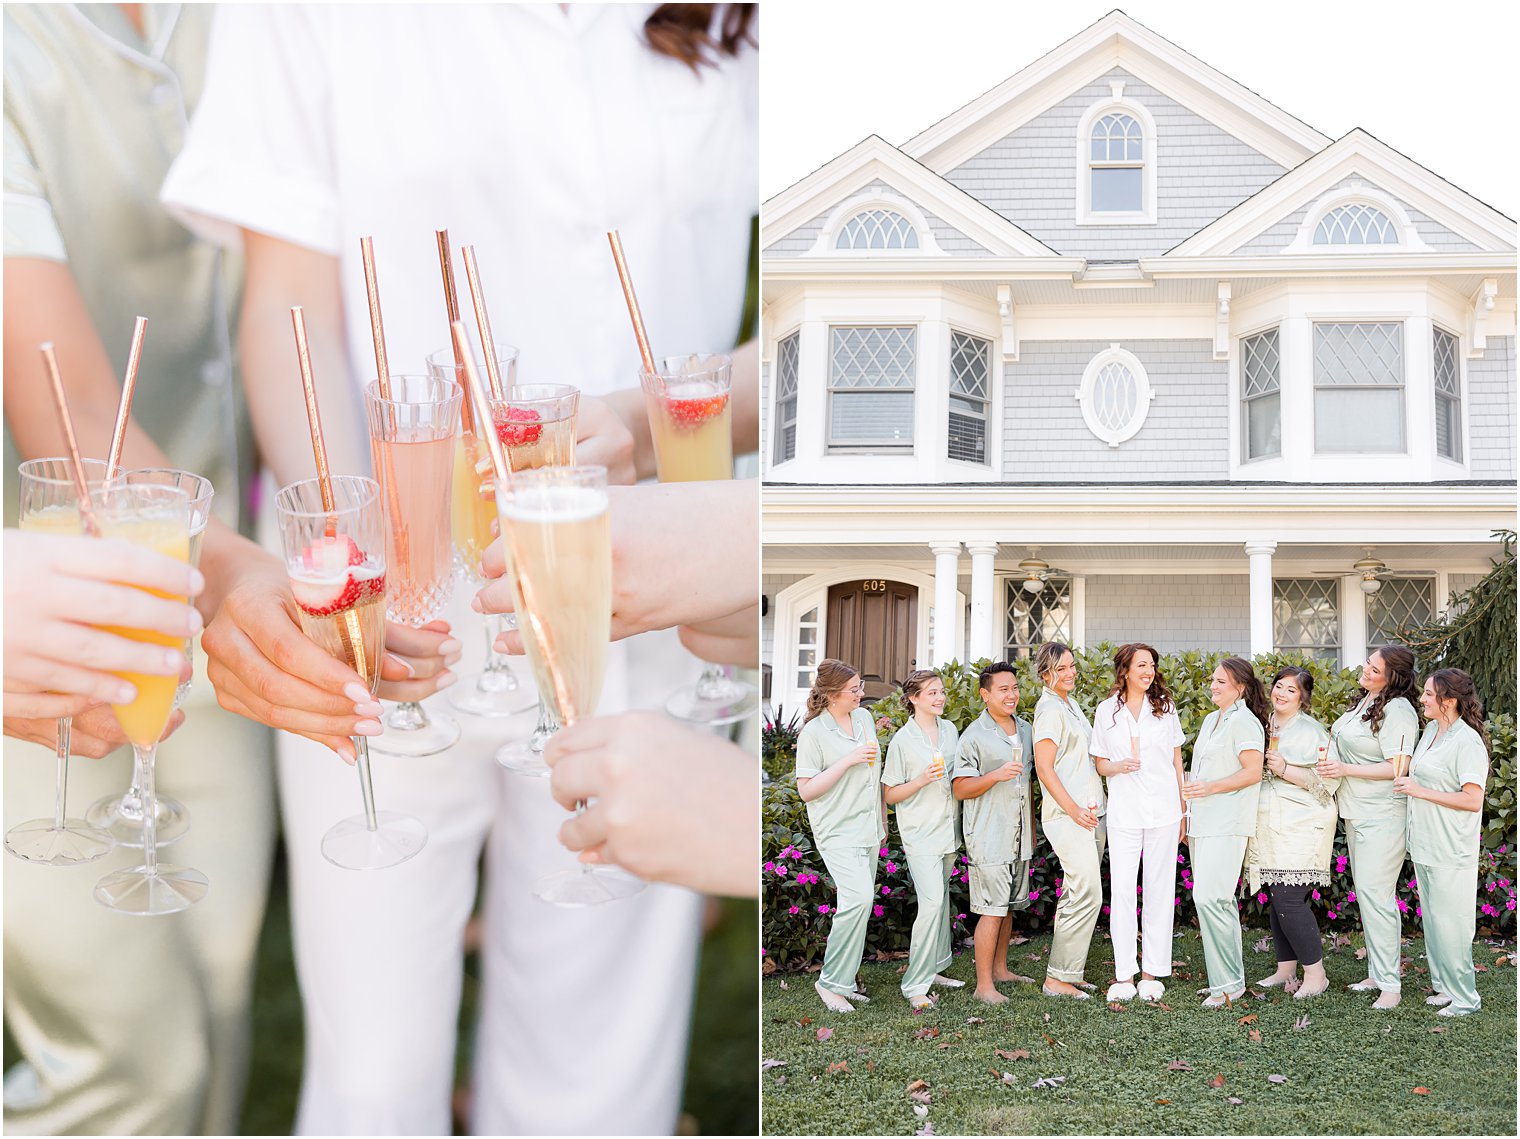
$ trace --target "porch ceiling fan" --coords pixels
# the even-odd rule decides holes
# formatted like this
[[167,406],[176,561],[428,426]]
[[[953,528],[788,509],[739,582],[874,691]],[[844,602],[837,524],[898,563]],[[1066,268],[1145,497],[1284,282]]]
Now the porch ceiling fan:
[[1021,588],[1028,593],[1035,594],[1041,591],[1052,574],[1065,575],[1067,571],[1051,567],[1048,563],[1038,557],[1039,546],[1029,546],[1029,556],[1019,562],[1017,568],[1019,574],[1022,578]]
[[1374,546],[1363,547],[1363,556],[1355,562],[1349,570],[1312,570],[1313,576],[1341,578],[1354,577],[1360,578],[1359,587],[1364,594],[1371,596],[1380,591],[1385,581],[1406,578],[1428,576],[1418,571],[1393,571],[1374,554]]

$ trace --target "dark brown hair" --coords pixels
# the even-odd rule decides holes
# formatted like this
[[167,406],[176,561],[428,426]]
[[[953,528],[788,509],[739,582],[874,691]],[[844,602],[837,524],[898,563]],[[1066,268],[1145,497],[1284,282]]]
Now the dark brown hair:
[[1268,727],[1270,712],[1270,706],[1265,695],[1265,691],[1250,662],[1240,657],[1231,656],[1220,661],[1218,667],[1222,667],[1236,684],[1243,689],[1242,698],[1249,710],[1266,731]]
[[813,684],[807,699],[807,714],[804,720],[804,725],[825,710],[830,698],[842,691],[858,673],[844,662],[831,658],[826,658],[818,666]]
[[1491,750],[1491,744],[1484,724],[1482,700],[1478,697],[1472,677],[1463,670],[1455,668],[1442,668],[1431,674],[1430,680],[1439,700],[1455,700],[1459,717],[1477,732],[1486,750]]
[[1146,693],[1153,715],[1159,718],[1174,710],[1174,702],[1165,684],[1164,678],[1159,666],[1160,656],[1153,646],[1143,643],[1130,643],[1122,646],[1116,651],[1113,661],[1114,677],[1113,687],[1108,695],[1117,698],[1111,723],[1116,725],[1119,708],[1123,705],[1126,688],[1127,675],[1136,655],[1141,651],[1148,652],[1157,666],[1153,680]]
[[[654,52],[676,59],[699,72],[701,65],[715,66],[719,55],[736,56],[743,45],[758,46],[752,30],[756,12],[756,4],[692,4],[666,3],[657,7],[645,21],[644,32],[647,43]],[[715,26],[714,15],[721,10],[721,15]]]
[[1296,666],[1288,665],[1280,669],[1273,677],[1271,687],[1275,687],[1276,683],[1285,677],[1293,679],[1299,690],[1299,710],[1306,714],[1310,713],[1310,707],[1314,682],[1313,675],[1307,670]]
[[[1415,711],[1418,723],[1420,690],[1415,673],[1415,656],[1411,650],[1400,644],[1388,644],[1375,649],[1373,654],[1382,657],[1386,675],[1385,686],[1372,700],[1362,719],[1370,724],[1374,732],[1380,731],[1384,717],[1384,709],[1391,700],[1402,698],[1408,700]],[[1349,706],[1353,710],[1369,693],[1359,685],[1350,699]]]
[[942,679],[935,670],[919,669],[910,673],[901,684],[904,700],[908,707],[911,716],[916,713],[916,708],[913,702],[913,698],[919,695],[931,680]]

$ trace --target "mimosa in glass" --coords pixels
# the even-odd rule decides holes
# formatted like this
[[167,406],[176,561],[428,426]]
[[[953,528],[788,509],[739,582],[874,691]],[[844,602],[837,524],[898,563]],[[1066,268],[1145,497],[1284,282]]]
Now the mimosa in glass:
[[[387,616],[396,623],[419,627],[436,618],[452,593],[454,574],[450,527],[451,487],[462,392],[457,384],[427,376],[393,375],[389,377],[389,400],[381,395],[378,383],[370,383],[365,392],[374,470],[386,522]],[[423,757],[446,750],[460,738],[460,726],[451,716],[427,712],[419,701],[396,704],[381,720],[386,732],[371,745],[376,752]]]

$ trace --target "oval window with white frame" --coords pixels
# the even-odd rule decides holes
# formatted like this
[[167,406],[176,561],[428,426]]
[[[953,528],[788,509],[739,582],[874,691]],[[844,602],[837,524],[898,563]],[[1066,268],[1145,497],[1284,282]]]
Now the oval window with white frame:
[[1144,367],[1135,355],[1114,344],[1090,360],[1075,396],[1079,402],[1086,425],[1095,436],[1113,448],[1136,435],[1143,425],[1156,392],[1151,388]]

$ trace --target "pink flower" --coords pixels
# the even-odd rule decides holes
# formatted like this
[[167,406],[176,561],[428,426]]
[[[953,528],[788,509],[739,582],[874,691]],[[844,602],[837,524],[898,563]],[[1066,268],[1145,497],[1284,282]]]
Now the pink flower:
[[1486,915],[1496,915],[1498,911],[1490,904],[1486,903],[1480,907],[1480,912]]
[[887,886],[881,886],[881,894],[884,896],[889,896],[892,892],[891,887]]
[[1312,896],[1313,900],[1321,900],[1321,895],[1318,890],[1312,890]]
[[1406,884],[1407,888],[1412,889],[1417,889],[1417,879],[1411,878]]
[[785,877],[788,872],[788,867],[782,864],[777,864],[775,867],[775,872],[777,876]]
[[885,863],[886,870],[889,874],[897,872],[898,868],[897,863],[890,861]]
[[788,913],[791,915],[796,915],[800,913],[800,908],[794,905],[789,908]]
[[1257,895],[1257,899],[1258,903],[1266,903],[1268,900],[1268,895],[1264,892],[1259,892]]
[[884,907],[880,905],[873,905],[873,915],[878,918],[884,916]]
[[957,920],[964,920],[967,916],[964,912],[957,915]]
[[775,868],[775,861],[767,861],[764,865],[764,870],[768,871],[773,871]]
[[830,911],[830,906],[826,904],[819,904],[817,909],[820,914],[828,914]]
[[888,848],[884,847],[880,849],[879,856],[885,858],[888,854]]
[[1497,849],[1498,853],[1502,854],[1507,852],[1507,844],[1501,844]]
[[1328,919],[1333,920],[1337,919],[1337,914],[1335,910],[1331,910],[1327,912]]
[[1182,865],[1185,861],[1185,856],[1179,854],[1177,857],[1177,862]]
[[1517,903],[1515,898],[1511,897],[1506,904],[1506,909],[1512,911],[1516,909]]
[[802,857],[802,853],[793,847],[789,852],[785,852],[786,856],[794,860],[798,860]]
[[1348,902],[1356,902],[1356,894],[1354,890],[1348,892],[1347,898]]
[[1031,900],[1037,900],[1040,895],[1040,890],[1032,890],[1029,895]]
[[[1106,915],[1110,913],[1110,906],[1105,904],[1102,908],[1102,913]],[[1138,913],[1138,907],[1137,910]]]
[[1408,903],[1402,899],[1397,899],[1397,906],[1401,913],[1407,914],[1408,910]]
[[1416,916],[1422,916],[1422,912],[1421,908],[1417,906],[1416,909]]
[[1055,888],[1054,893],[1055,897],[1060,898],[1062,894],[1062,890],[1059,886]]
[[1490,882],[1487,887],[1487,892],[1493,892],[1496,887],[1496,883]]

